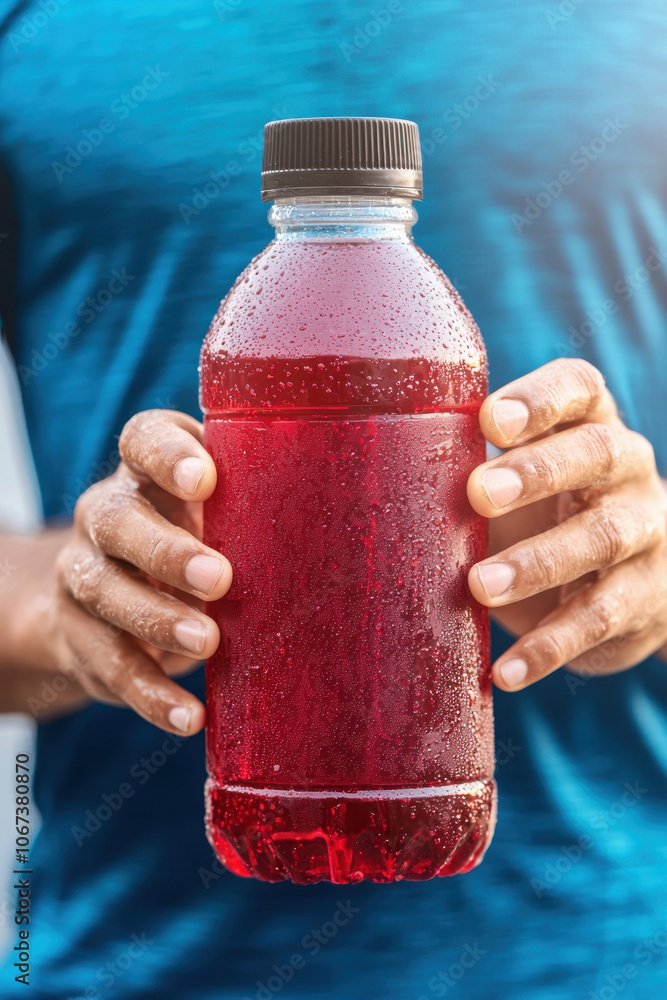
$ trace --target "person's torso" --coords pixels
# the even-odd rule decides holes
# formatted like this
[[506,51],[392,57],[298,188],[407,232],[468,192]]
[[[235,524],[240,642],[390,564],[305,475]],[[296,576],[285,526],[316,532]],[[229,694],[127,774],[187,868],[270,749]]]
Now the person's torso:
[[[180,0],[124,6],[102,0],[1,3],[0,168],[11,183],[14,217],[4,248],[16,295],[5,293],[4,325],[13,342],[46,517],[69,517],[82,490],[114,468],[121,426],[138,409],[167,406],[197,414],[198,348],[217,305],[243,267],[271,236],[259,198],[262,125],[272,118],[366,113],[415,119],[421,130],[426,195],[414,237],[458,286],[486,338],[493,387],[560,355],[584,356],[602,368],[628,422],[650,438],[665,469],[667,215],[662,165],[667,75],[662,49],[667,13],[659,0],[559,4],[412,0],[389,4]],[[667,803],[667,682],[658,663],[610,679],[580,682],[561,671],[522,695],[496,697],[500,821],[483,867],[464,877],[420,885],[299,888],[248,883],[218,870],[204,838],[202,816],[203,748],[201,737],[178,746],[130,713],[97,705],[40,729],[38,790],[44,825],[35,861],[35,990],[37,996],[174,997],[438,997],[456,989],[458,969],[468,968],[459,989],[471,998],[502,996],[570,998],[602,989],[624,963],[638,971],[623,996],[656,997],[661,955],[641,945],[665,930],[665,900],[660,882]],[[332,939],[319,946],[314,935],[348,899],[355,911]],[[106,804],[126,781],[135,792],[116,811]],[[280,972],[297,952],[305,963],[287,982]],[[151,943],[129,952],[133,933]],[[201,692],[201,670],[187,684]]]

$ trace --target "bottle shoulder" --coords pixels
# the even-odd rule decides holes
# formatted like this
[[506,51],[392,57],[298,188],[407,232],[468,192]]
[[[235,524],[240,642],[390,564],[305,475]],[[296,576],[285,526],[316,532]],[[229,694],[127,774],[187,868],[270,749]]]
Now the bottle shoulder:
[[333,395],[339,396],[348,381],[376,387],[376,393],[396,399],[412,380],[438,405],[445,397],[455,404],[482,399],[486,392],[486,356],[482,337],[464,301],[440,268],[411,240],[314,242],[316,241],[274,241],[249,264],[221,304],[206,337],[202,353],[202,397],[208,399],[207,383],[255,382],[249,371],[270,383],[271,363],[291,372],[300,361],[299,371],[310,385],[306,395],[318,398],[323,367]]
[[302,241],[282,244],[274,240],[248,265],[220,305],[207,335],[207,349],[257,356],[267,350],[296,355],[306,342],[310,348],[315,344],[325,353],[348,346],[372,353],[387,349],[397,354],[450,351],[454,354],[484,351],[482,338],[475,322],[457,290],[436,263],[412,241],[385,241],[369,244],[365,240],[354,243]]

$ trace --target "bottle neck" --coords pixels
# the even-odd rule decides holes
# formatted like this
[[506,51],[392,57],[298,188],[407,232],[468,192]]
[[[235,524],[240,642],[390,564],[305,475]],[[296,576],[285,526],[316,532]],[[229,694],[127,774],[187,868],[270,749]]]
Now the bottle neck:
[[411,241],[411,229],[417,219],[417,214],[410,199],[391,197],[377,197],[346,195],[330,196],[303,196],[278,200],[272,205],[268,216],[270,224],[276,228],[276,239],[281,242],[302,240],[325,241],[363,241],[394,240]]

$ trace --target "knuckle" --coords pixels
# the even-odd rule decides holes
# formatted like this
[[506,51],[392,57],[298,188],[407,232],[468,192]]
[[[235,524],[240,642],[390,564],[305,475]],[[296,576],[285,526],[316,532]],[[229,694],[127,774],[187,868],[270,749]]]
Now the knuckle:
[[637,432],[628,429],[627,432],[629,444],[629,449],[634,458],[634,463],[637,468],[652,472],[656,471],[656,461],[654,448],[650,441],[645,437]]
[[548,438],[544,443],[532,446],[521,462],[519,473],[524,484],[531,484],[539,493],[560,491],[563,467],[562,461],[557,450],[551,446]]
[[572,358],[570,359],[562,359],[562,363],[565,367],[568,376],[574,383],[580,395],[589,398],[593,401],[601,397],[605,390],[605,379],[601,372],[589,362],[580,358]]
[[154,434],[157,427],[161,426],[163,422],[163,410],[151,409],[134,414],[125,424],[121,433],[119,441],[119,452],[123,460],[131,456],[137,441],[148,438]]
[[168,593],[155,590],[153,595],[141,597],[133,602],[132,611],[132,622],[127,623],[127,628],[129,632],[156,646],[172,645],[174,641],[173,634],[174,625],[179,616],[179,609],[183,610],[181,617],[186,617],[188,609],[184,608],[179,600]]
[[540,393],[543,406],[550,422],[557,422],[572,395],[595,402],[605,390],[605,381],[599,370],[585,360],[576,358],[561,358],[546,364],[544,376],[540,381]]
[[617,634],[620,630],[625,617],[624,600],[621,594],[609,591],[592,599],[587,609],[587,631],[589,640],[597,644]]
[[[563,406],[563,383],[556,372],[556,377],[544,381],[541,391],[541,408],[548,424],[552,425],[558,422]],[[554,366],[559,362],[553,362]]]
[[127,645],[118,647],[105,664],[100,676],[102,681],[111,693],[154,724],[159,724],[160,703],[156,695],[153,676],[146,673],[146,664],[141,653]]
[[608,478],[619,466],[622,460],[623,449],[617,430],[605,424],[598,424],[590,423],[584,425],[580,430],[589,468],[600,468],[603,478]]
[[588,527],[590,541],[594,557],[600,568],[605,565],[613,565],[630,555],[631,541],[628,535],[626,518],[622,512],[602,508],[594,511]]
[[109,484],[104,480],[91,486],[79,497],[75,506],[74,515],[75,525],[89,533],[91,526],[104,520],[109,492]]
[[142,433],[142,427],[145,417],[146,410],[133,415],[125,424],[121,432],[119,440],[119,453],[124,460],[130,451],[133,440]]
[[546,544],[537,544],[532,554],[535,570],[534,574],[550,589],[563,583],[566,573],[569,553],[567,548],[563,543],[552,543]]
[[560,629],[553,627],[545,630],[534,643],[534,652],[536,661],[551,670],[565,663],[569,659],[566,640],[564,635]]
[[111,572],[111,567],[105,557],[96,553],[89,553],[70,560],[67,578],[67,586],[73,597],[81,604],[92,610],[99,608],[108,578]]
[[78,526],[86,531],[92,542],[99,548],[104,551],[114,548],[116,542],[125,536],[124,524],[131,498],[127,492],[104,483],[100,483],[88,491],[89,495],[84,504],[79,519]]
[[99,484],[95,484],[80,495],[76,502],[74,509],[73,518],[75,526],[81,529],[85,529],[90,520],[92,510],[96,500],[97,488]]
[[178,548],[174,545],[174,540],[157,529],[151,532],[150,536],[142,541],[142,548],[144,552],[145,563],[151,575],[161,579],[172,574],[169,572],[176,568],[177,563],[180,563]]
[[137,680],[145,674],[145,657],[131,635],[121,634],[105,644],[105,654],[99,658],[98,676],[114,694],[124,699],[129,689],[137,687]]
[[134,665],[131,657],[122,647],[111,650],[105,660],[101,675],[101,679],[112,693],[123,698],[131,681],[134,670]]
[[661,496],[655,508],[655,513],[649,528],[649,547],[659,549],[663,548],[667,539],[667,498]]

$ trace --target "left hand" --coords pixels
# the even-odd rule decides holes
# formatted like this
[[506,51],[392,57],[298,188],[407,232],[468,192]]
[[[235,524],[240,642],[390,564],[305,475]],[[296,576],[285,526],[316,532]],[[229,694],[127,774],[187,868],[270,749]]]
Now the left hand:
[[490,520],[490,557],[472,567],[468,580],[474,598],[492,609],[499,623],[521,638],[493,665],[493,679],[502,690],[520,690],[562,666],[586,675],[612,673],[635,665],[667,643],[667,488],[658,475],[651,443],[624,425],[599,370],[579,359],[561,359],[550,363],[491,394],[480,409],[480,424],[486,439],[506,452],[476,468],[468,480],[468,497],[474,509]]

